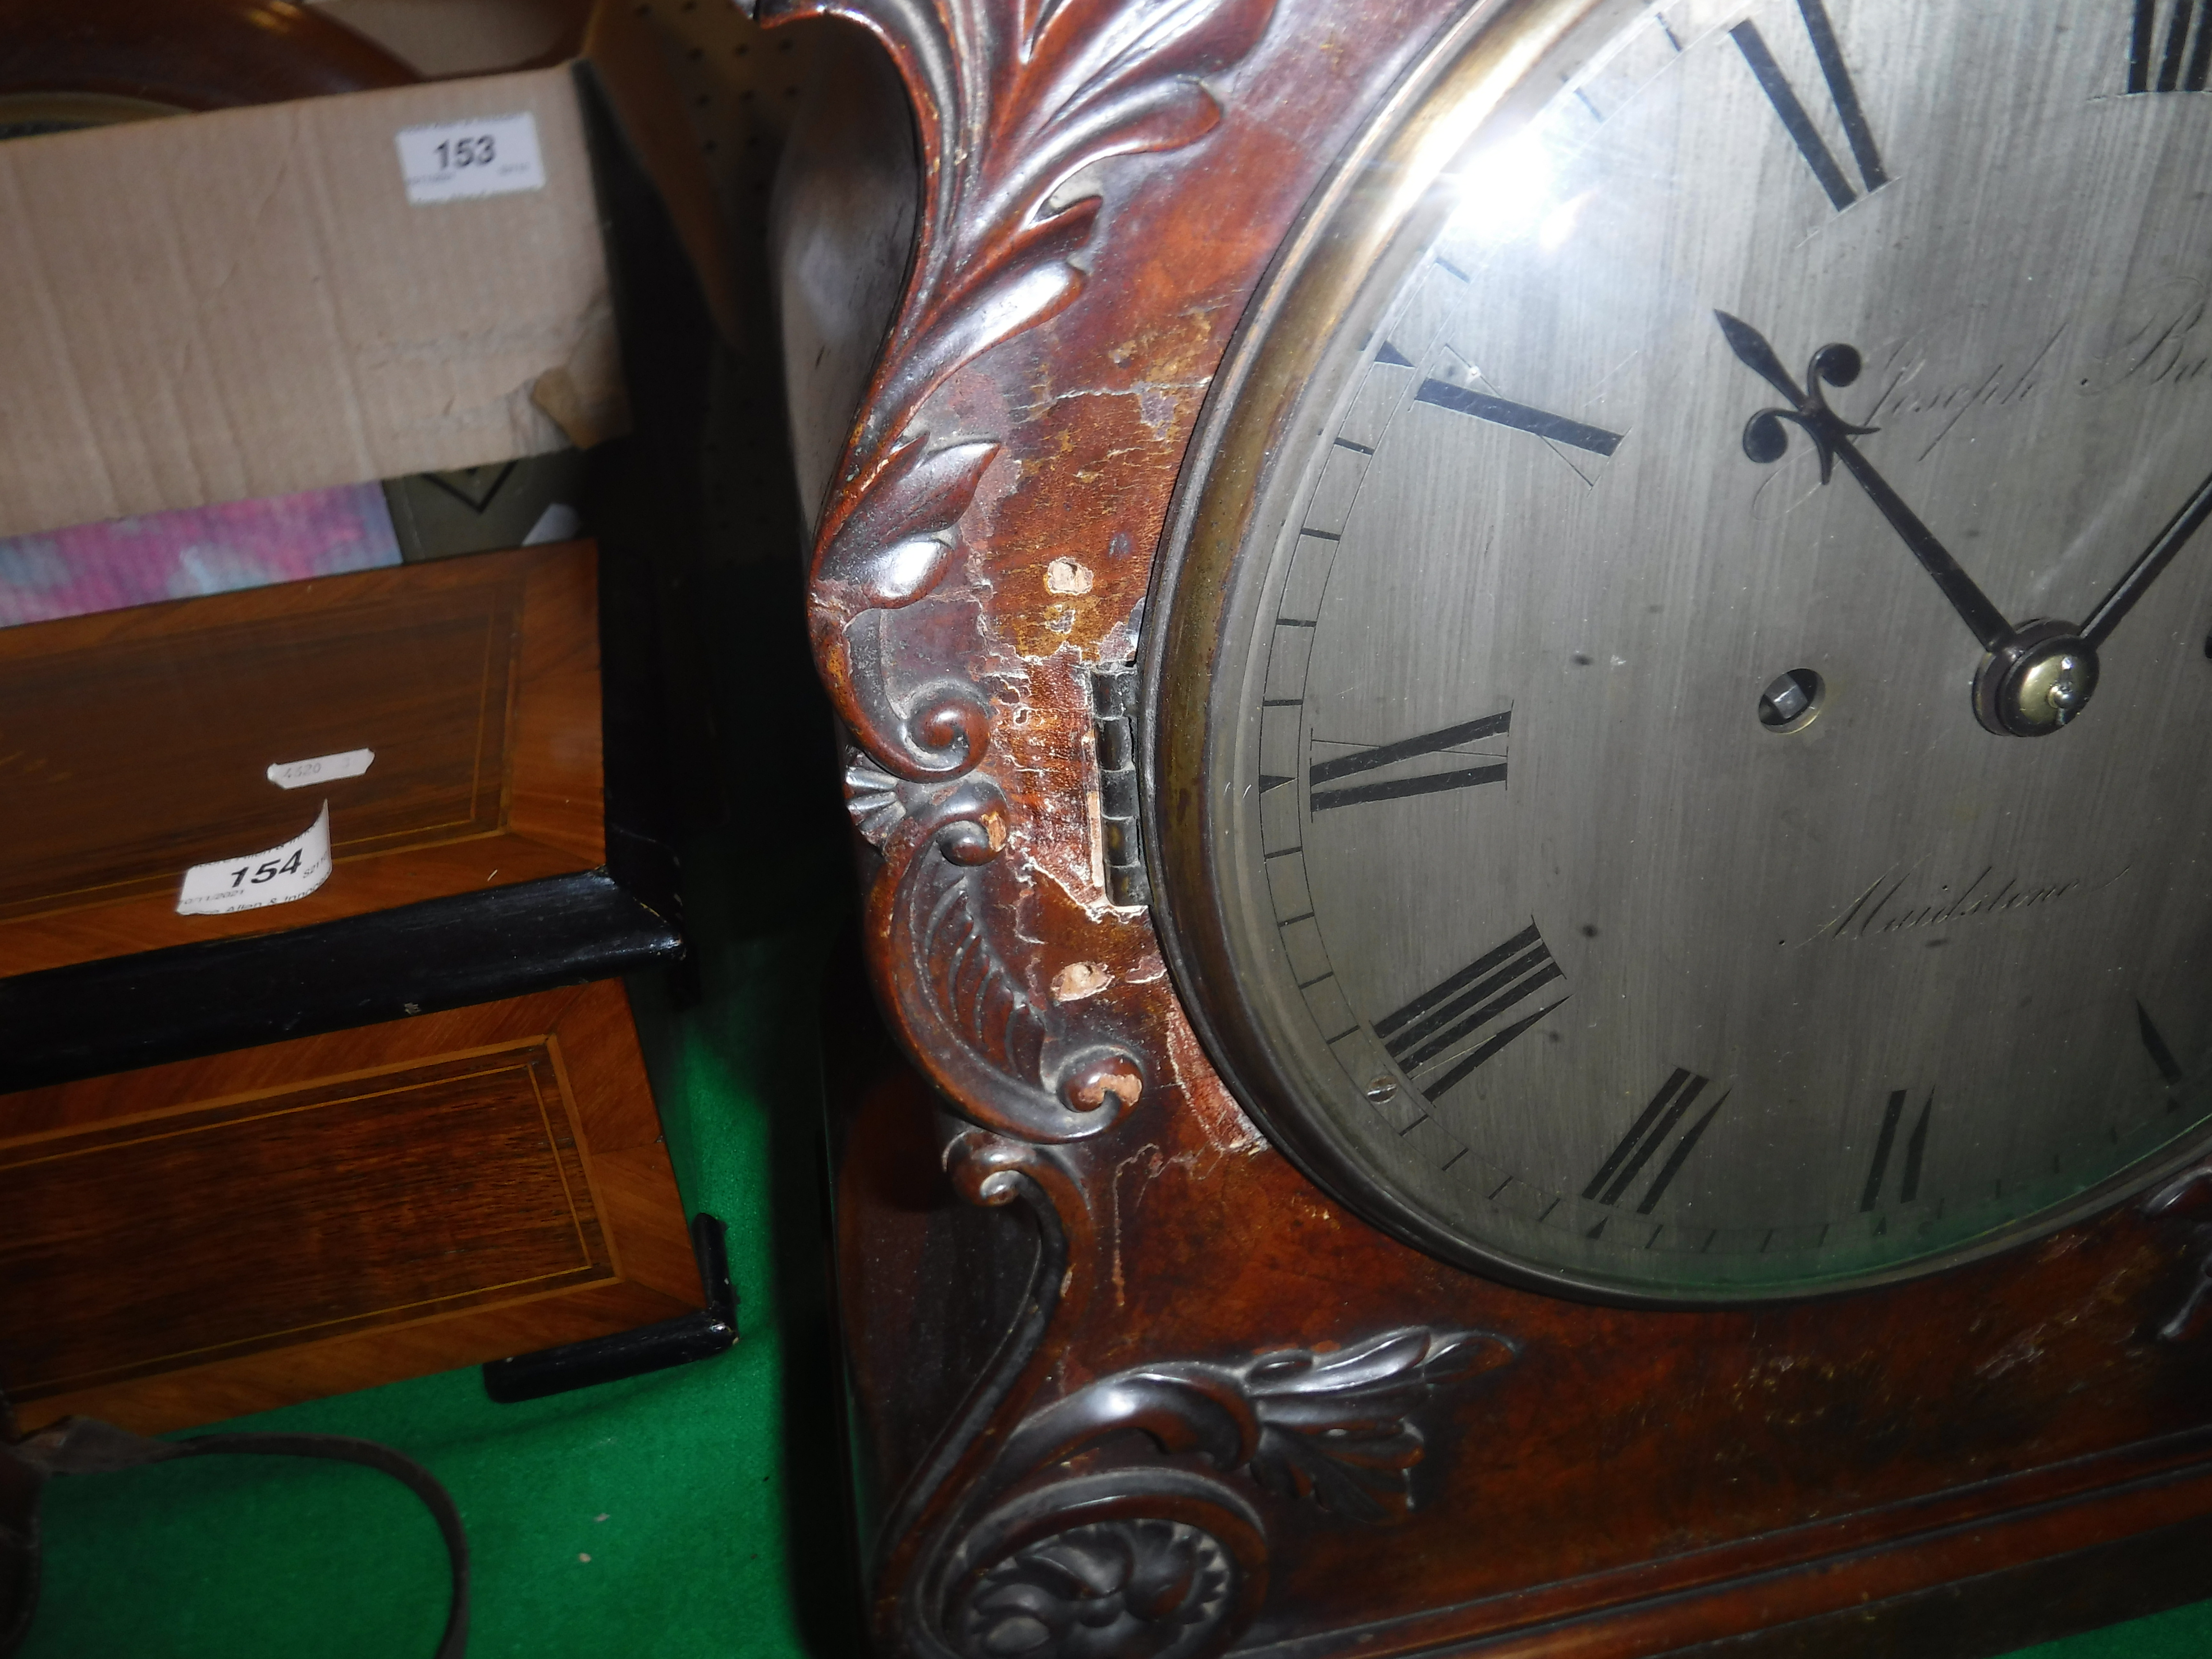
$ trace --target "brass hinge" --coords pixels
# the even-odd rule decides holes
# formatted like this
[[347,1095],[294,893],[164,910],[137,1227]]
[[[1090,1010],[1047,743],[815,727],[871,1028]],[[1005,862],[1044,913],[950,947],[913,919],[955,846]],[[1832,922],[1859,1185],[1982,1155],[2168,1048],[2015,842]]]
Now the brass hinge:
[[1139,674],[1134,662],[1119,665],[1101,665],[1090,670],[1095,744],[1099,781],[1099,828],[1104,886],[1111,903],[1123,907],[1142,907],[1149,904],[1150,890],[1141,840],[1135,735]]

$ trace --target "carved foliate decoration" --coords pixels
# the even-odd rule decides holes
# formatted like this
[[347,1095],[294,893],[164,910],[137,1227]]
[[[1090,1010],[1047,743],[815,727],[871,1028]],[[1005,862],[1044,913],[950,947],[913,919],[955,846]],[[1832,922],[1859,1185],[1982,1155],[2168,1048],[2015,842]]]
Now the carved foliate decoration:
[[857,749],[848,749],[843,780],[848,812],[859,834],[879,850],[906,814],[898,793],[898,781]]
[[[1267,1527],[1255,1498],[1313,1506],[1341,1522],[1381,1526],[1404,1518],[1414,1503],[1411,1476],[1429,1443],[1420,1417],[1439,1389],[1465,1383],[1512,1363],[1516,1345],[1492,1334],[1413,1328],[1330,1352],[1283,1350],[1225,1362],[1179,1361],[1141,1366],[1100,1378],[1024,1419],[945,1531],[952,1540],[928,1574],[945,1640],[962,1656],[1036,1655],[1042,1659],[1176,1659],[1218,1652],[1244,1627],[1265,1587]],[[1134,1436],[1203,1468],[1147,1462],[1081,1477],[1063,1473],[1072,1462]]]
[[1230,1370],[1226,1378],[1200,1367],[1186,1385],[1218,1393],[1224,1380],[1249,1406],[1251,1427],[1244,1467],[1259,1484],[1280,1495],[1307,1498],[1352,1521],[1378,1523],[1402,1518],[1412,1505],[1411,1474],[1426,1449],[1414,1413],[1434,1386],[1472,1378],[1511,1362],[1516,1350],[1504,1339],[1478,1333],[1436,1334],[1414,1328],[1345,1350],[1321,1355],[1303,1350],[1267,1354]]
[[[866,911],[870,955],[911,1051],[968,1121],[947,1148],[947,1172],[969,1201],[1019,1208],[1035,1219],[1042,1243],[1026,1306],[984,1377],[890,1510],[877,1568],[884,1632],[911,1651],[972,1659],[1203,1659],[1231,1644],[1256,1613],[1268,1580],[1267,1512],[1302,1511],[1319,1524],[1385,1523],[1406,1514],[1428,1440],[1418,1417],[1434,1390],[1506,1363],[1511,1344],[1481,1334],[1406,1329],[1334,1352],[1302,1350],[1141,1367],[1054,1396],[1057,1374],[1106,1261],[1097,1211],[1098,1140],[1157,1094],[1165,1059],[1139,1052],[1105,996],[1055,1002],[1040,951],[1030,787],[993,729],[1027,697],[1060,696],[1071,743],[1106,715],[1097,821],[1109,828],[1107,897],[1128,907],[1142,901],[1125,685],[1099,710],[1087,676],[988,691],[994,550],[964,543],[961,526],[1019,431],[975,428],[959,411],[1005,405],[1001,387],[960,379],[986,353],[1077,302],[1105,206],[1098,162],[1194,145],[1223,115],[1203,77],[1231,69],[1261,39],[1273,0],[759,0],[763,21],[831,12],[866,26],[890,50],[915,103],[925,182],[912,272],[823,515],[811,575],[810,623],[818,666],[852,739],[844,779],[854,826],[879,856]],[[1077,1473],[1067,1461],[1096,1451],[1116,1468]]]
[[1423,1456],[1425,1442],[1415,1413],[1438,1385],[1465,1381],[1510,1363],[1516,1351],[1507,1339],[1483,1333],[1438,1332],[1415,1327],[1332,1352],[1281,1350],[1231,1363],[1180,1361],[1138,1368],[1099,1380],[1024,1421],[1009,1443],[1008,1459],[1040,1464],[1063,1460],[1081,1446],[1129,1429],[1148,1434],[1169,1452],[1197,1452],[1222,1473],[1242,1473],[1273,1496],[1307,1499],[1350,1521],[1372,1524],[1403,1518],[1412,1504],[1410,1473]]
[[1259,40],[1274,0],[1176,0],[1140,9],[1108,0],[762,0],[763,21],[828,11],[847,15],[878,33],[896,60],[917,102],[925,169],[925,197],[911,278],[852,437],[817,545],[810,601],[817,659],[848,726],[882,766],[908,780],[958,775],[979,765],[988,746],[992,706],[962,661],[905,666],[916,688],[898,697],[874,648],[881,613],[908,608],[937,591],[961,551],[957,526],[1003,444],[1003,434],[946,434],[925,417],[933,393],[985,351],[1062,312],[1082,291],[1085,272],[1073,262],[1091,239],[1103,201],[1097,186],[1078,177],[1109,158],[1189,146],[1219,123],[1221,106],[1200,78],[1232,66]]
[[1002,855],[1020,836],[1004,787],[989,775],[994,705],[979,681],[983,648],[972,625],[890,631],[894,619],[938,595],[964,551],[959,527],[1007,435],[951,430],[933,395],[990,349],[1064,311],[1082,293],[1086,272],[1074,262],[1096,234],[1104,200],[1090,169],[1110,158],[1188,147],[1218,125],[1222,108],[1200,78],[1236,64],[1260,40],[1275,0],[1176,0],[1138,9],[1111,0],[758,0],[762,21],[824,13],[847,16],[876,33],[896,59],[916,104],[925,185],[912,272],[844,457],[817,537],[809,592],[817,663],[856,746],[846,774],[855,824],[883,855],[869,916],[896,1009],[933,1079],[981,1123],[1023,1137],[1059,1141],[1098,1133],[1141,1094],[1147,1070],[1113,1032],[1073,1030],[1036,988],[1036,969],[1018,922],[1024,896]]

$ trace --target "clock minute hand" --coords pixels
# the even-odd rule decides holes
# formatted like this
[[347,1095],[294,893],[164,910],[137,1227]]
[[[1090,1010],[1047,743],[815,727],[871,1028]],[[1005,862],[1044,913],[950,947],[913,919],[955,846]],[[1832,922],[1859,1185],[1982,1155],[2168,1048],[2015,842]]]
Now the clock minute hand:
[[2100,647],[2141,596],[2212,514],[2212,477],[2208,477],[2178,514],[2172,520],[2112,591],[2101,601],[2083,626],[2081,635],[2092,647]]
[[1823,485],[1831,480],[1835,462],[1840,460],[1929,575],[1984,648],[1993,653],[2012,638],[2014,629],[1938,540],[1850,441],[1876,428],[1847,423],[1826,405],[1824,386],[1847,386],[1859,377],[1863,358],[1854,348],[1841,344],[1825,345],[1814,355],[1802,387],[1794,380],[1765,337],[1753,325],[1719,310],[1715,318],[1735,355],[1789,400],[1790,408],[1759,410],[1746,426],[1743,441],[1746,454],[1762,465],[1778,460],[1789,447],[1784,422],[1798,426],[1814,441],[1820,461]]

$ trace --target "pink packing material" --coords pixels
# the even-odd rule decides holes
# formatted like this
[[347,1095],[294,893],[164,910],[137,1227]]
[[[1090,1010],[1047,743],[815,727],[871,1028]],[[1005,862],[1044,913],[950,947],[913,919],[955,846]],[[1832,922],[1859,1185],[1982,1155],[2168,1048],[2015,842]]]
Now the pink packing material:
[[0,540],[0,627],[398,564],[401,556],[380,485],[369,483],[94,523]]

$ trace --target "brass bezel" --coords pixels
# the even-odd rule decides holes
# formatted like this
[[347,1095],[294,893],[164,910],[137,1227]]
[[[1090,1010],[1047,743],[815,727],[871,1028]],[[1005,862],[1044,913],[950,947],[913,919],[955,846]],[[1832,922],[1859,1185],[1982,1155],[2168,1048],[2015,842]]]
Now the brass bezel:
[[2212,1127],[2040,1213],[1914,1261],[1821,1285],[1671,1293],[1512,1260],[1443,1226],[1377,1182],[1345,1148],[1322,1114],[1298,1108],[1291,1068],[1279,1063],[1240,994],[1213,843],[1210,781],[1219,736],[1208,717],[1237,566],[1247,546],[1267,544],[1279,526],[1264,518],[1276,469],[1295,455],[1313,377],[1330,341],[1377,282],[1395,277],[1393,253],[1429,240],[1448,211],[1451,167],[1478,141],[1504,140],[1554,91],[1530,78],[1573,34],[1612,13],[1631,19],[1644,0],[1480,0],[1438,35],[1422,60],[1375,112],[1284,243],[1227,356],[1194,436],[1152,573],[1145,644],[1140,777],[1154,920],[1179,1000],[1224,1080],[1279,1151],[1354,1213],[1406,1243],[1461,1267],[1549,1294],[1615,1305],[1673,1310],[1795,1304],[1905,1282],[2024,1246],[2134,1195],[2203,1157]]

